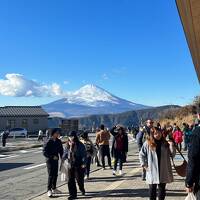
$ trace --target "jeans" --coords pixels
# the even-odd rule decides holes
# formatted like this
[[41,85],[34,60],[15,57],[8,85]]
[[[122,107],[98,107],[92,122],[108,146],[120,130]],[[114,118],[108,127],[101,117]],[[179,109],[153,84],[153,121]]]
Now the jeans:
[[90,171],[90,169],[92,158],[90,155],[89,157],[87,157],[86,170],[85,172],[88,177],[89,177]]
[[146,170],[147,169],[143,168],[142,175],[142,180],[145,181],[146,179]]
[[84,185],[84,179],[85,169],[84,169],[80,167],[73,167],[68,170],[68,188],[70,197],[77,197],[77,189],[75,180],[77,181],[79,188],[81,192],[85,192]]
[[2,146],[5,147],[6,145],[6,139],[2,139]]
[[53,160],[49,159],[48,161],[47,159],[46,165],[47,163],[48,179],[48,185],[47,189],[49,190],[56,189],[57,180],[58,174],[58,160]]
[[105,168],[105,156],[107,156],[108,160],[108,164],[111,168],[111,159],[109,145],[101,145],[100,147],[100,151],[102,163],[102,167]]
[[182,143],[176,143],[177,148],[181,151],[182,151]]
[[124,153],[119,151],[115,150],[114,155],[115,160],[114,161],[114,170],[117,170],[117,165],[119,161],[119,170],[122,170],[123,165]]
[[149,187],[149,192],[150,200],[156,200],[157,196],[157,185],[158,187],[158,199],[160,200],[164,200],[166,195],[166,184],[164,183],[159,183],[161,184],[156,185],[158,184],[150,184]]

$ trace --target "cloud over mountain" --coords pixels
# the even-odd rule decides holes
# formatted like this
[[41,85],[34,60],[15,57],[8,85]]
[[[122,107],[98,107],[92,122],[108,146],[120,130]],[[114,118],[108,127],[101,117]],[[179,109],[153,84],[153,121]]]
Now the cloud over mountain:
[[64,93],[59,84],[55,83],[50,84],[50,85],[42,83],[36,82],[38,81],[28,79],[22,75],[20,74],[16,74],[12,73],[14,74],[6,74],[5,79],[0,79],[0,95],[6,96],[21,97],[27,97],[31,96],[36,97],[40,97],[49,96],[47,97],[56,96],[64,96]]

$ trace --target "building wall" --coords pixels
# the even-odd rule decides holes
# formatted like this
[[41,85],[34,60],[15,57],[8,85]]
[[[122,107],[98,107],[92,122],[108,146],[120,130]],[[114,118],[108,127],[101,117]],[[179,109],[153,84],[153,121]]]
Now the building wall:
[[[41,129],[42,130],[44,130],[48,128],[48,118],[46,117],[0,117],[0,131],[5,130],[8,125],[8,120],[15,120],[15,128],[26,128],[28,132],[35,132]],[[23,120],[27,120],[27,126],[23,126]],[[36,119],[38,119],[38,124],[35,124],[34,121]]]

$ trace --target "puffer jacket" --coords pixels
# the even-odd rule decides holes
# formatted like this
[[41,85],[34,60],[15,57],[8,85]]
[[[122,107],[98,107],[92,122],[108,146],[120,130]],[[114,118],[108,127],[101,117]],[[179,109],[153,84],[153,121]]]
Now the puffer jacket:
[[173,138],[176,143],[179,144],[183,142],[183,132],[182,131],[178,131],[178,130],[173,133]]

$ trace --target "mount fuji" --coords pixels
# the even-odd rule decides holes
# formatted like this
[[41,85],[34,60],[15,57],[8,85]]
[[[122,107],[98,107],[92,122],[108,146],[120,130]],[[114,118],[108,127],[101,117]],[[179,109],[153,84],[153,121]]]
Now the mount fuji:
[[50,116],[59,117],[73,118],[74,117],[83,117],[92,115],[103,114],[112,114],[135,110],[140,110],[150,108],[149,106],[134,103],[121,98],[117,97],[113,95],[107,91],[95,85],[86,85],[74,92],[69,92],[64,98],[42,106],[50,115]]

